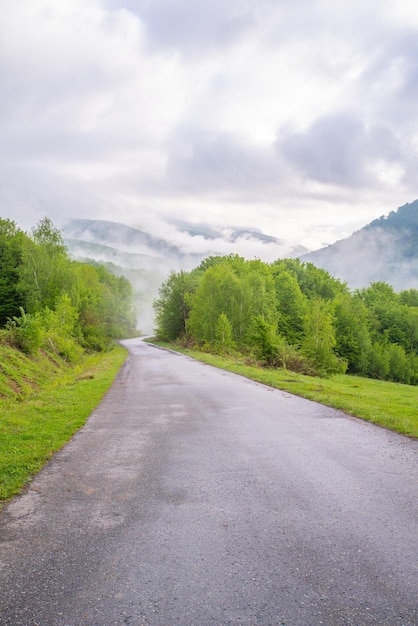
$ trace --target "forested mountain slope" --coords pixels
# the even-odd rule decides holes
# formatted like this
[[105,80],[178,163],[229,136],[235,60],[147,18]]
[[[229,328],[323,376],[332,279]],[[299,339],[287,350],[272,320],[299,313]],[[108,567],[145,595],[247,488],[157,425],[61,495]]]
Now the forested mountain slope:
[[244,251],[246,256],[274,259],[286,256],[295,257],[307,250],[253,229],[243,228],[219,228],[206,224],[191,224],[182,220],[176,220],[164,225],[166,234],[160,237],[154,236],[145,230],[110,221],[79,219],[70,221],[63,229],[64,241],[74,259],[99,262],[115,275],[127,277],[133,287],[139,327],[144,333],[153,333],[153,321],[152,302],[158,293],[158,288],[171,271],[190,270],[198,265],[206,257],[212,255],[221,255],[227,252]]
[[245,258],[257,258],[267,261],[288,257],[298,257],[328,271],[332,275],[348,283],[351,289],[368,287],[370,283],[381,281],[389,283],[398,291],[418,287],[418,199],[372,222],[346,239],[322,249],[308,253],[302,248],[255,230],[242,228],[224,229],[205,224],[193,224],[180,220],[171,222],[171,234],[157,237],[143,230],[118,223],[100,220],[71,220],[63,230],[64,241],[74,259],[99,262],[117,276],[125,276],[133,286],[139,326],[144,333],[153,333],[152,301],[157,296],[159,287],[171,271],[189,271],[209,256],[239,252]]
[[383,281],[392,285],[396,291],[418,287],[418,199],[390,213],[375,220],[349,237],[325,248],[300,256],[301,260],[313,262],[317,267],[325,269],[333,275],[349,283],[351,288],[366,287],[372,282]]

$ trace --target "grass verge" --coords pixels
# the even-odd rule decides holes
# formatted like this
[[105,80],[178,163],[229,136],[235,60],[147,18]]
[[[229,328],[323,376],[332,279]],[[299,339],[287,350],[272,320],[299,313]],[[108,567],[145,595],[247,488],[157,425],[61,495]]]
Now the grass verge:
[[382,426],[413,438],[418,438],[418,387],[376,380],[350,375],[337,375],[326,379],[297,374],[287,370],[263,368],[247,365],[243,359],[209,354],[154,340],[150,342],[177,351],[219,368],[233,372],[259,382],[344,411],[352,415]]
[[[99,403],[113,381],[127,355],[127,350],[118,345],[112,351],[87,357],[77,367],[69,367],[53,361],[46,355],[41,355],[34,361],[11,352],[5,363],[3,351],[1,366],[3,374],[0,378],[0,388],[4,389],[0,402],[0,501],[8,499],[20,491],[22,487],[71,437],[86,421],[91,412]],[[5,383],[12,380],[12,385]],[[9,373],[6,377],[5,370]]]

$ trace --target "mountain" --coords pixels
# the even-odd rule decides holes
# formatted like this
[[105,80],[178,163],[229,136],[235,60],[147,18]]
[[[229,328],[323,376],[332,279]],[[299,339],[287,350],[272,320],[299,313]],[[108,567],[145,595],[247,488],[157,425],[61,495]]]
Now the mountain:
[[99,220],[72,220],[62,229],[64,240],[72,257],[83,261],[100,262],[116,275],[123,275],[128,278],[133,286],[137,309],[139,326],[144,333],[153,333],[153,316],[152,303],[158,293],[158,289],[171,271],[189,270],[195,267],[207,256],[237,253],[247,258],[259,258],[267,262],[284,257],[298,257],[303,261],[309,261],[347,282],[351,289],[368,286],[371,282],[385,281],[394,286],[395,290],[418,288],[418,199],[372,222],[349,237],[325,248],[309,253],[303,248],[253,229],[243,228],[221,228],[206,224],[193,224],[179,220],[165,223],[163,231],[169,233],[165,238],[157,237],[146,231],[115,222]]
[[127,277],[133,286],[138,316],[138,324],[143,332],[149,333],[153,332],[153,316],[152,303],[158,293],[159,286],[168,276],[171,271],[189,270],[197,266],[206,256],[236,253],[252,258],[256,257],[269,261],[286,256],[296,257],[306,252],[305,248],[293,245],[254,229],[236,228],[216,228],[207,224],[192,224],[179,220],[165,223],[165,229],[170,235],[165,238],[156,237],[148,232],[115,222],[100,220],[76,219],[70,221],[62,230],[64,241],[72,257],[79,260],[102,263],[113,273]]
[[[289,245],[283,240],[267,235],[256,229],[232,228],[225,228],[221,229],[205,224],[193,224],[180,220],[174,220],[170,222],[177,227],[180,232],[187,233],[193,237],[201,236],[208,240],[222,239],[229,242],[236,242],[240,240],[251,240],[269,244],[275,244],[278,246],[284,246]],[[302,252],[302,247],[297,246],[292,251],[292,255]]]
[[347,238],[319,250],[299,256],[302,261],[309,261],[321,268],[325,269],[332,275],[346,282],[352,289],[366,287],[372,282],[385,281],[392,285],[396,291],[412,288],[418,288],[418,200],[400,207],[386,216],[381,216]]

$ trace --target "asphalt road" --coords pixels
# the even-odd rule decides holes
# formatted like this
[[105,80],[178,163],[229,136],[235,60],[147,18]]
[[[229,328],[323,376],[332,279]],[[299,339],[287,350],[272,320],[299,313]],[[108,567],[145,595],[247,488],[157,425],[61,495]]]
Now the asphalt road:
[[29,489],[0,512],[0,625],[79,626],[146,625],[159,626],[253,625],[318,626],[418,626],[418,442],[367,424],[338,412],[137,341],[129,340],[130,355],[110,391],[84,427],[32,482]]

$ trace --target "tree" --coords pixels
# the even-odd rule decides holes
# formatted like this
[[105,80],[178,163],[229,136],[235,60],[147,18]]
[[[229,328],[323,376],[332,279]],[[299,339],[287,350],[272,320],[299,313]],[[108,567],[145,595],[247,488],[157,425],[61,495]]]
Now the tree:
[[349,294],[339,294],[334,302],[334,323],[336,344],[335,347],[335,353],[340,357],[346,360],[348,367],[348,371],[355,373],[366,374],[368,367],[368,357],[371,346],[371,341],[368,327],[369,321],[368,309],[360,299]]
[[279,348],[280,344],[283,343],[283,339],[278,337],[276,330],[276,325],[270,323],[265,320],[263,316],[258,315],[253,317],[251,331],[251,346],[255,352],[255,356],[267,365],[277,365]]
[[279,331],[286,339],[291,344],[300,345],[303,333],[303,321],[307,309],[308,303],[307,297],[303,294],[295,277],[289,271],[285,270],[275,275],[275,288],[277,300],[278,322]]
[[24,233],[18,229],[15,223],[8,219],[0,219],[0,326],[4,326],[8,319],[19,315],[19,309],[23,306],[24,302],[23,298],[17,287],[19,272],[19,268],[22,258],[22,251],[23,243],[26,237]]
[[331,309],[331,303],[317,298],[311,301],[309,309],[305,316],[304,327],[305,336],[302,345],[302,351],[316,367],[319,374],[326,375],[333,373],[341,373],[345,371],[346,367],[346,363],[337,357],[334,351],[336,344],[335,331],[333,323],[333,317]]
[[372,345],[369,355],[369,363],[368,376],[375,378],[384,380],[388,378],[390,370],[390,355],[384,342],[379,342],[375,341]]
[[101,265],[94,265],[73,261],[71,266],[74,276],[73,288],[71,292],[71,302],[78,312],[78,332],[81,342],[87,347],[96,350],[101,350],[107,347],[110,340],[126,336],[131,336],[135,330],[136,320],[132,302],[132,288],[127,278],[114,276]]
[[251,342],[249,332],[253,316],[261,314],[268,322],[276,323],[277,317],[274,282],[269,266],[257,260],[253,261],[247,261],[236,255],[229,255],[210,263],[209,267],[205,270],[195,294],[191,299],[191,305],[190,316],[187,327],[193,339],[198,343],[205,343],[212,344],[215,340],[215,329],[219,317],[223,312],[227,317],[232,327],[233,339],[237,346],[242,348]]
[[270,266],[258,260],[255,260],[246,262],[242,269],[241,278],[245,295],[244,308],[241,316],[242,320],[243,330],[242,338],[245,342],[251,329],[254,317],[262,317],[267,323],[272,325],[276,330],[278,316],[276,298],[276,292],[273,275]]
[[40,310],[45,306],[53,308],[56,301],[63,293],[70,293],[73,276],[70,259],[59,230],[54,227],[50,219],[46,217],[32,230],[30,238],[25,239],[22,251],[22,257],[19,269],[19,279],[17,287],[23,299],[25,311],[32,313]]
[[213,344],[216,338],[216,325],[220,315],[224,313],[232,325],[233,337],[236,341],[240,332],[241,299],[242,293],[240,281],[228,263],[224,262],[211,266],[205,271],[193,296],[190,300],[191,308],[187,328],[194,340],[200,344]]
[[418,318],[416,315],[415,307],[410,307],[406,304],[403,304],[403,299],[394,290],[390,285],[384,282],[377,282],[371,284],[369,288],[361,290],[357,293],[371,312],[374,323],[372,329],[372,337],[374,341],[381,341],[383,336],[390,343],[395,343],[400,345],[407,351],[417,346],[418,330]]
[[154,301],[153,306],[156,316],[156,332],[158,337],[164,340],[171,341],[183,337],[186,332],[186,324],[189,317],[191,296],[197,288],[201,272],[197,271],[188,273],[183,271],[171,273],[167,280],[163,282],[159,290],[159,297]]
[[309,299],[318,298],[325,300],[332,300],[340,293],[347,293],[348,289],[347,285],[339,280],[333,277],[325,270],[317,267],[312,263],[305,263],[304,270],[299,279],[299,283],[301,290]]
[[399,295],[399,299],[401,303],[406,305],[410,307],[414,307],[418,308],[418,289],[408,289],[410,290],[405,290],[400,292]]
[[235,345],[233,340],[232,327],[227,316],[223,313],[221,313],[216,324],[215,333],[215,346],[218,351],[222,354],[230,352],[234,349]]

